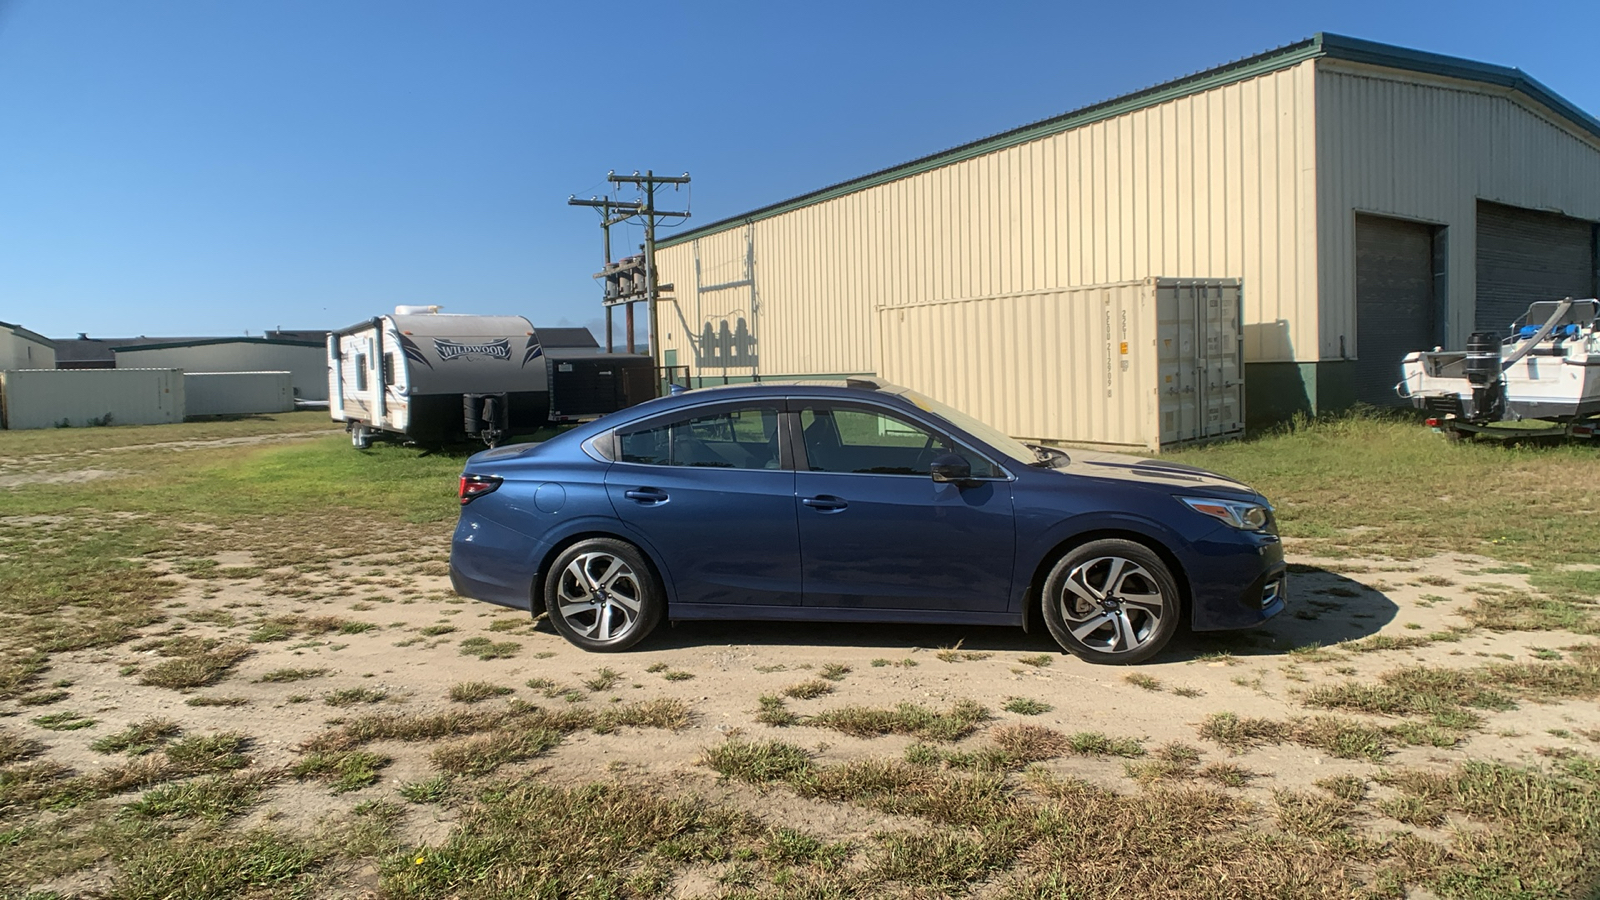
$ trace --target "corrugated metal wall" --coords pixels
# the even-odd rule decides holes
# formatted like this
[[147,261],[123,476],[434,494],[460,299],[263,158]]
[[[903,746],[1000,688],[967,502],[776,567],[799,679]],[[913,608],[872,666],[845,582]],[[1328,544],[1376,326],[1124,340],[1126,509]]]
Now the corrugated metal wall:
[[264,372],[186,373],[184,377],[186,416],[215,415],[243,415],[292,411],[294,407],[291,372]]
[[328,399],[327,353],[325,347],[249,341],[141,350],[120,350],[115,353],[118,367],[176,367],[191,372],[290,371],[296,395],[303,399],[322,400]]
[[1316,82],[1316,102],[1320,123],[1317,143],[1318,205],[1324,212],[1320,224],[1321,356],[1330,359],[1356,355],[1355,213],[1362,212],[1405,218],[1445,227],[1447,345],[1462,348],[1471,330],[1476,291],[1476,211],[1479,198],[1523,208],[1558,210],[1574,217],[1600,221],[1600,141],[1580,133],[1523,97],[1487,87],[1331,60],[1320,60]]
[[0,327],[0,369],[53,368],[56,364],[56,355],[53,347],[31,340],[4,327]]
[[[705,333],[737,335],[743,317],[751,358],[763,376],[877,372],[874,308],[1008,295],[1161,276],[1181,278],[1239,278],[1246,284],[1245,355],[1250,361],[1316,359],[1316,198],[1313,62],[1298,65],[865,190],[664,249],[657,255],[663,281],[674,283],[676,299],[660,309],[663,344],[700,375],[721,374],[703,364],[720,358],[700,351]],[[751,365],[729,366],[733,375],[750,374]]]
[[6,427],[13,430],[57,427],[64,422],[72,428],[95,425],[162,424],[181,422],[185,416],[184,375],[178,369],[135,369],[51,370],[13,370],[0,372],[0,391]]
[[1014,436],[1033,440],[1149,448],[1242,433],[1243,419],[1239,318],[1240,292],[1237,282],[1176,282],[1151,280],[965,300],[883,306],[879,310],[881,376],[957,407]]

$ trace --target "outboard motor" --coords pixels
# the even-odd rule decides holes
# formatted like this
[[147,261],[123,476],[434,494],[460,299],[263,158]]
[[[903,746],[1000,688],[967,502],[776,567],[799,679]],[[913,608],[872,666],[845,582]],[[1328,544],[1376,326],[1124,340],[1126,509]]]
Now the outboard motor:
[[1493,421],[1502,417],[1505,395],[1502,373],[1501,340],[1496,332],[1474,332],[1469,337],[1464,365],[1465,376],[1472,386],[1472,408],[1466,417],[1474,421]]

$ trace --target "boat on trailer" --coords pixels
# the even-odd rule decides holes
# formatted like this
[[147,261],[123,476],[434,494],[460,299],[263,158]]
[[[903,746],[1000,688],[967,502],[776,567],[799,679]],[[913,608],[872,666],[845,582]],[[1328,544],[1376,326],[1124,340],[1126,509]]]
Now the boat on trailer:
[[[1524,436],[1562,434],[1592,438],[1600,428],[1600,299],[1569,299],[1535,302],[1504,338],[1494,332],[1473,332],[1464,351],[1416,351],[1405,356],[1401,363],[1402,379],[1396,386],[1397,395],[1431,414],[1427,424],[1456,438],[1482,433],[1493,427],[1495,435]],[[1524,423],[1530,426],[1520,429],[1503,423]]]

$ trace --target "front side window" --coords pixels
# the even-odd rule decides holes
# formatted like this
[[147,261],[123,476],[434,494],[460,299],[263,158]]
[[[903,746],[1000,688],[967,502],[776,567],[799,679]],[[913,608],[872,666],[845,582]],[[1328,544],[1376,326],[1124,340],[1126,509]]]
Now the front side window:
[[930,430],[921,425],[883,411],[849,408],[805,408],[799,418],[809,469],[819,472],[929,476],[933,459],[944,454],[955,453],[968,460],[975,478],[999,477],[1000,473],[987,459],[949,437]]
[[778,434],[779,411],[776,406],[753,406],[714,412],[621,434],[619,438],[619,461],[637,464],[742,469],[780,469]]
[[365,354],[358,354],[355,358],[356,391],[366,391],[368,386],[367,363],[367,358]]

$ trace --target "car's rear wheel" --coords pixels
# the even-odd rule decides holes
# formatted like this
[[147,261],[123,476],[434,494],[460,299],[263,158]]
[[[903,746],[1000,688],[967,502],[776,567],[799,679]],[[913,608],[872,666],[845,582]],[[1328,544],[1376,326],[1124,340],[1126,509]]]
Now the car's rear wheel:
[[1143,544],[1121,539],[1105,539],[1086,543],[1068,552],[1055,564],[1046,580],[1042,597],[1042,614],[1050,633],[1064,649],[1092,663],[1129,664],[1144,661],[1163,649],[1177,629],[1181,606],[1177,584],[1162,559]]
[[660,620],[664,606],[664,593],[652,569],[638,549],[623,541],[606,538],[592,538],[575,543],[558,556],[547,575],[545,585],[545,606],[552,626],[571,643],[585,650],[607,652],[628,649],[649,634]]

